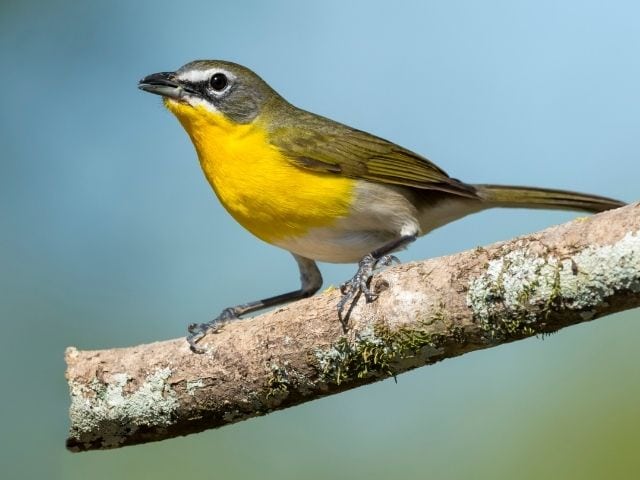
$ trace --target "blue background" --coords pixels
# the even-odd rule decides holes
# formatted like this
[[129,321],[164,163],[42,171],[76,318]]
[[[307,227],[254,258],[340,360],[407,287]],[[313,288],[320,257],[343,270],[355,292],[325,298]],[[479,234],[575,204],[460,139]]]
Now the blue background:
[[[78,2],[53,0],[44,2],[14,1],[0,3],[0,323],[0,367],[2,371],[0,475],[4,478],[100,479],[123,478],[493,478],[629,478],[639,469],[640,327],[637,310],[565,330],[545,340],[533,339],[461,357],[387,381],[218,430],[158,443],[104,452],[72,454],[65,451],[68,400],[62,354],[68,344],[90,350],[183,336],[186,323],[207,320],[225,306],[289,290],[297,285],[297,269],[287,253],[251,237],[222,210],[201,174],[190,140],[157,98],[136,90],[137,80],[149,73],[174,69],[196,57],[233,60],[254,69],[293,104],[388,138],[431,158],[452,175],[470,182],[515,183],[590,191],[631,201],[638,200],[640,140],[640,8],[638,2],[552,1],[306,2],[179,2],[147,1]],[[572,213],[519,211],[485,212],[438,230],[400,255],[405,261],[455,252],[535,230],[576,217]],[[322,265],[326,284],[337,284],[354,273],[353,265]]]

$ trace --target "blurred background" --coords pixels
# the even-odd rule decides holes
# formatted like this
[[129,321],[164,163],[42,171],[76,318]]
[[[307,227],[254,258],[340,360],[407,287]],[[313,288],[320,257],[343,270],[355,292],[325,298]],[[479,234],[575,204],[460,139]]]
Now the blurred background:
[[[543,340],[534,339],[471,354],[346,393],[214,431],[168,441],[110,451],[73,454],[66,451],[68,394],[64,376],[63,351],[69,344],[85,350],[121,346],[182,336],[188,323],[208,320],[224,307],[296,288],[298,272],[288,253],[254,239],[224,212],[204,180],[188,137],[156,97],[137,91],[136,82],[146,74],[174,69],[195,58],[234,60],[255,70],[293,104],[390,139],[427,156],[456,177],[473,182],[528,184],[593,192],[630,201],[640,199],[640,53],[639,3],[631,1],[442,1],[388,2],[204,1],[200,2],[19,0],[0,2],[0,147],[0,367],[2,371],[0,477],[9,479],[216,478],[234,479],[415,478],[633,478],[640,467],[640,394],[639,311],[633,311],[568,329]],[[401,258],[411,260],[447,254],[523,234],[575,218],[573,213],[519,211],[489,211],[452,224],[415,243]],[[328,286],[352,276],[354,265],[321,265]]]

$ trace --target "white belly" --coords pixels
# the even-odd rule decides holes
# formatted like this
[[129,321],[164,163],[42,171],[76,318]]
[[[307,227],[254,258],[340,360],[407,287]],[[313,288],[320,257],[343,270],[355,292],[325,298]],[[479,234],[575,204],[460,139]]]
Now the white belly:
[[414,207],[402,193],[402,188],[362,181],[357,184],[353,202],[348,216],[337,220],[333,226],[311,229],[302,237],[279,239],[275,244],[298,255],[315,260],[333,263],[356,263],[365,255],[404,234],[416,234],[420,231],[417,219],[417,212]]
[[365,255],[395,238],[392,233],[381,231],[363,231],[359,230],[351,231],[328,227],[312,229],[304,237],[282,239],[277,241],[277,245],[293,253],[309,259],[332,263],[356,263]]

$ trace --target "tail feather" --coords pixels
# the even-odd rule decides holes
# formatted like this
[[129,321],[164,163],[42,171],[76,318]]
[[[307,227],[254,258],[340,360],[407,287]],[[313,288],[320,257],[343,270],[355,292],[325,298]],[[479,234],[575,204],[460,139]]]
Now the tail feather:
[[525,208],[571,210],[591,212],[599,212],[625,206],[624,202],[605,197],[561,190],[515,186],[507,186],[482,184],[474,186],[481,198],[491,203],[496,207]]

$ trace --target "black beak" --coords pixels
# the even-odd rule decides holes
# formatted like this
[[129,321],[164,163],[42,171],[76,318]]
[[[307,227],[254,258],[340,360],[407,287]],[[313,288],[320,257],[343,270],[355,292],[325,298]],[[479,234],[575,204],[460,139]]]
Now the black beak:
[[195,93],[190,89],[176,81],[174,72],[161,72],[149,75],[139,81],[138,88],[144,91],[174,99],[179,100],[183,97],[185,93]]

